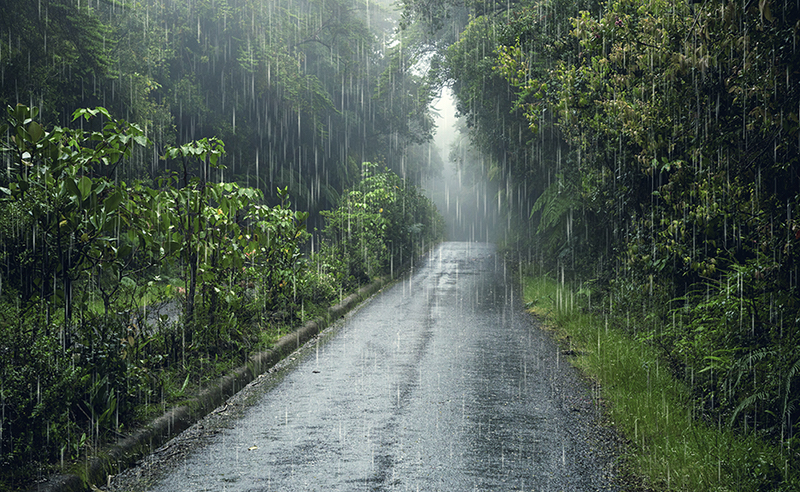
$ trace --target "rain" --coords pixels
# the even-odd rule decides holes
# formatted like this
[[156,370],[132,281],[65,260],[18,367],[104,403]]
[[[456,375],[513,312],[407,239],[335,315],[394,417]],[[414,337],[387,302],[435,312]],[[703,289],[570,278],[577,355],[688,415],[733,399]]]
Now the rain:
[[[655,0],[443,0],[145,0],[138,2],[5,0],[0,25],[0,155],[0,464],[0,489],[20,490],[83,475],[93,486],[166,490],[190,475],[202,489],[205,467],[223,488],[429,490],[653,487],[666,490],[792,490],[800,486],[796,430],[800,424],[800,301],[798,297],[800,108],[797,2],[659,2]],[[154,440],[155,453],[143,461],[145,482],[136,483],[118,466],[119,483],[85,471],[167,411],[184,406],[205,408],[178,426],[189,433],[173,442],[174,426]],[[196,402],[232,374],[248,374],[212,405]],[[275,367],[253,363],[294,337],[296,350]]]

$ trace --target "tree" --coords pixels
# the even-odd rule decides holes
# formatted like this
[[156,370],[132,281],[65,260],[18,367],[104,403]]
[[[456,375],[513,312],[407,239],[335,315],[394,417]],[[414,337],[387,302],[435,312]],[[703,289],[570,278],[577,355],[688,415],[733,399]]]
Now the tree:
[[[765,1],[757,4],[693,5],[672,2],[610,1],[600,16],[584,11],[572,19],[572,36],[578,43],[575,54],[564,53],[550,72],[541,73],[532,62],[537,53],[522,41],[537,36],[535,25],[498,51],[499,70],[516,89],[517,102],[531,122],[539,122],[544,111],[552,112],[573,156],[556,190],[548,187],[534,207],[542,210],[541,224],[553,225],[565,203],[576,202],[596,216],[611,238],[615,271],[599,266],[611,291],[621,293],[618,310],[642,310],[633,303],[642,301],[650,320],[662,318],[648,334],[663,351],[676,373],[689,378],[698,359],[707,361],[694,382],[700,400],[708,411],[738,427],[748,411],[766,433],[782,441],[799,420],[787,392],[799,384],[795,369],[798,357],[782,348],[798,338],[796,330],[781,329],[779,319],[796,316],[797,291],[793,277],[797,264],[795,215],[798,207],[797,109],[800,93],[792,82],[799,54],[786,43],[796,32],[797,5]],[[655,288],[682,305],[671,311],[652,294]],[[755,372],[747,372],[755,364],[762,373],[774,374],[774,384],[759,384]],[[558,229],[547,228],[541,233],[563,235]],[[649,295],[624,294],[649,291]]]
[[416,256],[425,251],[426,246],[441,240],[443,233],[441,218],[430,200],[388,169],[378,173],[378,164],[364,162],[362,166],[362,179],[353,189],[343,195],[339,207],[322,213],[326,220],[325,234],[328,242],[322,256],[329,263],[327,268],[340,275],[336,282],[351,289],[385,274],[392,275]]
[[35,119],[39,111],[20,105],[8,109],[12,145],[3,149],[10,157],[7,181],[0,190],[4,195],[4,205],[20,222],[21,227],[15,228],[15,238],[6,238],[6,270],[25,304],[55,297],[62,302],[65,325],[71,320],[74,294],[72,285],[98,266],[116,273],[128,261],[132,250],[120,240],[119,229],[123,221],[129,220],[120,205],[126,198],[125,184],[115,180],[115,170],[136,145],[145,145],[148,141],[138,126],[113,119],[105,108],[75,111],[72,120],[87,120],[98,115],[106,120],[101,131],[88,132],[57,127],[48,133]]

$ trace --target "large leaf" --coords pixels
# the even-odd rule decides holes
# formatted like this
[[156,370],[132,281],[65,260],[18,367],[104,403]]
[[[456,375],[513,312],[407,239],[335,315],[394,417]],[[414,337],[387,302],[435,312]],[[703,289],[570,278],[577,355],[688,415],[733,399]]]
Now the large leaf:
[[88,176],[83,176],[77,183],[78,190],[80,191],[80,196],[84,198],[89,196],[92,190],[92,181]]
[[34,121],[28,125],[27,132],[30,138],[33,143],[39,142],[45,134],[44,130],[40,124]]
[[76,201],[80,203],[82,200],[82,194],[79,188],[74,180],[70,177],[66,177],[63,181],[65,187],[67,192],[73,197],[74,197]]
[[123,197],[122,191],[118,190],[110,195],[104,202],[104,208],[106,213],[110,213],[116,210],[122,201]]

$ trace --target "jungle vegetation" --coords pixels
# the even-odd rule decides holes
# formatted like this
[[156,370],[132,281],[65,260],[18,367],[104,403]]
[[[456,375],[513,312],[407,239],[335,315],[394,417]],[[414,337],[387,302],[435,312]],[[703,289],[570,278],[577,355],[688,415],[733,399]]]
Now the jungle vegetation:
[[711,425],[761,437],[780,449],[780,463],[733,463],[720,456],[720,473],[744,466],[762,491],[791,486],[800,464],[797,433],[800,417],[800,299],[798,289],[800,250],[800,49],[800,7],[797,2],[770,0],[756,2],[632,0],[585,1],[581,0],[447,1],[408,0],[403,2],[405,23],[422,25],[436,50],[431,65],[441,83],[451,87],[474,144],[492,160],[481,171],[500,186],[500,200],[511,225],[504,241],[508,249],[560,282],[569,281],[607,325],[654,349],[670,372],[690,389],[694,417]]
[[427,150],[433,125],[428,105],[436,89],[415,66],[420,56],[413,31],[396,32],[397,18],[385,3],[349,1],[199,0],[186,1],[46,0],[39,1],[0,1],[0,157],[0,489],[25,488],[53,471],[65,470],[203,386],[364,283],[397,272],[443,236],[441,216],[415,185],[440,165]]
[[[135,402],[174,400],[223,361],[271,343],[263,326],[284,326],[369,277],[395,268],[442,229],[414,185],[433,167],[425,148],[433,127],[428,104],[443,85],[453,91],[473,145],[487,157],[478,171],[494,182],[507,224],[504,242],[510,253],[577,287],[591,311],[609,320],[607,325],[652,350],[691,393],[693,419],[765,440],[779,449],[783,463],[718,463],[752,470],[752,489],[773,490],[796,476],[800,385],[798,270],[800,118],[800,6],[792,1],[538,0],[404,0],[398,21],[385,3],[331,0],[141,0],[4,0],[0,28],[0,104],[8,108],[0,189],[0,278],[3,424],[0,451],[3,475],[21,481],[85,455],[101,441],[144,417]],[[157,306],[177,298],[183,323],[144,330],[142,306]]]

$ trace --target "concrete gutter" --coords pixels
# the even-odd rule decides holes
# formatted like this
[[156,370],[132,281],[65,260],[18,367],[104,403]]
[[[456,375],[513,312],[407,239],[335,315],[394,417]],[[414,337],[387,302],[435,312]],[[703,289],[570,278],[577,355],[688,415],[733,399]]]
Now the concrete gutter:
[[165,442],[187,428],[219,406],[253,380],[293,352],[336,320],[379,291],[389,281],[380,278],[343,299],[340,303],[329,308],[325,316],[308,322],[297,330],[280,338],[273,348],[251,356],[247,363],[219,379],[183,405],[171,409],[148,425],[87,460],[74,474],[57,475],[44,482],[30,488],[30,492],[82,492],[96,489],[95,484],[102,486],[107,484],[109,475],[116,474],[129,467],[142,457],[149,454]]

